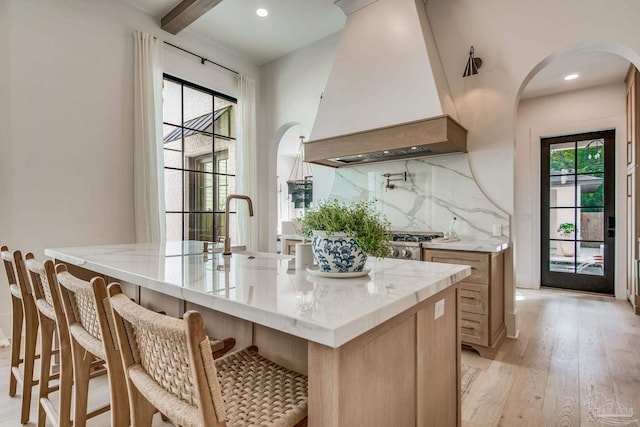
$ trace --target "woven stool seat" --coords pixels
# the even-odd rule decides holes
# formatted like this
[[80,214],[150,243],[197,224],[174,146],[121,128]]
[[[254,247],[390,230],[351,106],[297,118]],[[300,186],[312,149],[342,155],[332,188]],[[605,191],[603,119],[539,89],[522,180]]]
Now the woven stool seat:
[[20,289],[16,284],[10,284],[10,293],[15,297],[19,299],[22,299],[22,297]]
[[227,426],[288,426],[295,425],[306,417],[308,400],[308,386],[307,377],[287,369],[265,358],[249,347],[227,355],[215,361],[227,415]]
[[205,332],[202,316],[196,311],[185,312],[184,319],[176,319],[147,310],[128,299],[117,284],[110,284],[109,292],[115,325],[128,384],[132,420],[134,426],[151,426],[152,416],[158,409],[176,424],[185,427],[218,427],[265,426],[289,427],[306,425],[307,407],[307,378],[272,362],[257,353],[257,348],[253,347],[230,353],[214,361],[211,344]]
[[45,301],[41,299],[37,300],[36,301],[36,306],[40,312],[41,313],[47,317],[47,318],[52,320],[56,320],[56,314],[53,306]]

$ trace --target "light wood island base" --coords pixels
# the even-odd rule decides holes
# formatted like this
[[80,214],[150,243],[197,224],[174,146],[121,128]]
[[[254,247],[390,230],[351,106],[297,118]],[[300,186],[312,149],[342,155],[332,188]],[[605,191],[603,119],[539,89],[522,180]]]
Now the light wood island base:
[[[460,331],[459,286],[453,285],[358,337],[337,348],[326,346],[210,309],[125,282],[120,282],[125,294],[143,306],[179,318],[189,309],[201,312],[208,335],[215,338],[234,337],[237,343],[236,349],[256,344],[264,356],[290,369],[309,376],[309,406],[308,425],[322,427],[348,427],[362,425],[369,427],[436,426],[461,426],[460,377]],[[69,264],[69,269],[82,278],[97,274]],[[436,302],[444,300],[444,315],[434,320]],[[106,280],[116,281],[103,275]]]
[[[460,349],[458,297],[458,288],[454,285],[337,349],[309,342],[309,383],[309,426],[356,426],[460,426]],[[434,309],[436,302],[444,300],[444,315],[434,321]]]

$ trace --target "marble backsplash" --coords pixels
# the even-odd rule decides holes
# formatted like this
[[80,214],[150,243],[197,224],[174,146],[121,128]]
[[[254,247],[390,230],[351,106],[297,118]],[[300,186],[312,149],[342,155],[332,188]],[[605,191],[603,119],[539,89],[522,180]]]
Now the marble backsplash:
[[[447,231],[452,218],[457,217],[457,231],[461,240],[509,241],[509,215],[494,205],[482,192],[473,178],[469,166],[467,154],[456,154],[394,161],[336,169],[321,167],[314,167],[314,199],[335,198],[341,201],[351,201],[369,199],[376,199],[379,207],[391,223],[394,230],[420,231]],[[401,174],[407,171],[407,181],[393,181],[394,189],[385,189],[387,180],[382,174]],[[495,236],[493,231],[499,231],[501,236]],[[392,180],[401,177],[392,175]]]

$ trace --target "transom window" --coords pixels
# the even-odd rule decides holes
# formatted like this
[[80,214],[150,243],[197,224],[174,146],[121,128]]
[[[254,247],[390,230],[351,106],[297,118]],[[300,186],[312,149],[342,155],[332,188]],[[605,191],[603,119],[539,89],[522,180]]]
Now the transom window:
[[163,84],[163,136],[166,231],[167,240],[198,240],[213,241],[224,234],[227,226],[235,230],[236,216],[230,215],[230,224],[224,224],[224,212],[226,196],[235,192],[236,151],[235,116],[237,101],[233,98],[165,74]]

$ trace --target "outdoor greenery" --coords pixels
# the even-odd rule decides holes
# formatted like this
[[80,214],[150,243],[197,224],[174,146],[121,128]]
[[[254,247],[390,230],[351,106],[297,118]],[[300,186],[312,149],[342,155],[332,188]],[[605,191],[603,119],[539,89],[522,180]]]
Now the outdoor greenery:
[[560,224],[557,230],[559,233],[564,234],[568,234],[573,233],[577,231],[574,224],[572,223],[564,223]]
[[300,234],[308,238],[312,237],[314,231],[324,231],[328,236],[343,231],[348,237],[352,237],[364,252],[373,256],[380,257],[388,256],[390,249],[389,243],[390,235],[390,224],[375,207],[375,201],[371,200],[349,203],[341,203],[336,199],[323,201],[305,212],[305,216],[297,219],[301,224]]
[[[570,149],[552,150],[550,156],[550,169],[552,174],[560,173],[562,170],[572,173],[577,169],[578,174],[588,175],[602,178],[604,169],[602,148],[597,149],[589,148],[579,148],[576,150]],[[584,212],[597,211],[599,209],[587,209],[590,207],[602,207],[604,198],[604,186],[602,183],[595,192],[584,192],[580,194],[580,204]],[[597,153],[599,157],[599,162],[591,161]],[[588,159],[591,154],[592,159]]]

